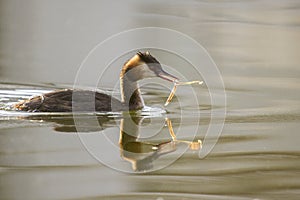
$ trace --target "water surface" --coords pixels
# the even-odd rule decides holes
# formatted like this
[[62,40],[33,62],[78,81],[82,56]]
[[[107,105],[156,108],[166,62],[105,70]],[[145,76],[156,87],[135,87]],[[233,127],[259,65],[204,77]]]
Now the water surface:
[[[42,115],[23,113],[2,109],[0,113],[0,154],[1,174],[0,189],[2,199],[74,199],[97,198],[119,199],[297,199],[300,194],[300,149],[299,145],[300,97],[299,57],[300,47],[299,10],[300,6],[298,1],[266,1],[202,1],[142,2],[138,1],[114,2],[72,2],[1,1],[0,21],[0,105],[3,109],[22,99],[56,89],[71,87],[80,64],[88,52],[97,44],[112,34],[132,28],[147,26],[155,26],[175,29],[191,36],[206,48],[220,69],[225,84],[227,97],[227,116],[222,134],[212,152],[204,159],[199,159],[197,151],[181,149],[163,155],[154,161],[154,167],[159,167],[173,160],[177,160],[164,169],[143,174],[129,174],[116,171],[100,163],[87,152],[75,131],[72,114]],[[155,135],[146,141],[156,143],[170,141],[169,129],[165,126],[166,116],[171,120],[175,131],[180,128],[178,135],[179,139],[193,141],[204,138],[210,120],[211,104],[205,86],[196,88],[200,100],[198,104],[191,100],[189,91],[177,90],[181,107],[176,99],[165,109],[169,112],[146,116],[138,112],[135,120],[143,119],[140,136]],[[82,115],[81,134],[101,132],[118,144],[120,122],[128,117],[121,114],[112,114]],[[166,82],[166,88],[148,84],[142,89],[146,104],[152,107],[162,106],[172,86]],[[107,149],[105,153],[113,166],[120,166],[133,171],[132,164],[124,159],[120,153]],[[101,84],[101,89],[110,92],[118,78],[118,72],[114,72]],[[89,124],[89,119],[96,116],[101,126],[102,130]],[[177,65],[157,52],[156,57],[171,65]],[[90,88],[88,76],[82,87]],[[152,130],[156,130],[162,126],[160,134],[154,134]],[[149,163],[141,167],[152,168]],[[200,118],[195,114],[200,113]]]

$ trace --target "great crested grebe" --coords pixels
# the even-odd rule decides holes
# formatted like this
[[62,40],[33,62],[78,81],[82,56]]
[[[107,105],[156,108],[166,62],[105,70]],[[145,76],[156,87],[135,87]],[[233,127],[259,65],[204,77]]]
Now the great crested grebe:
[[[148,52],[139,52],[126,62],[122,68],[120,75],[120,87],[122,100],[120,101],[106,94],[92,91],[78,90],[67,89],[55,91],[30,98],[30,99],[20,102],[14,105],[14,109],[31,112],[72,112],[72,110],[79,111],[114,111],[137,110],[144,108],[144,102],[137,82],[145,78],[158,77],[174,83],[179,79],[163,70],[160,63]],[[92,107],[90,102],[85,102],[91,97],[95,98]],[[75,94],[77,98],[73,98]]]

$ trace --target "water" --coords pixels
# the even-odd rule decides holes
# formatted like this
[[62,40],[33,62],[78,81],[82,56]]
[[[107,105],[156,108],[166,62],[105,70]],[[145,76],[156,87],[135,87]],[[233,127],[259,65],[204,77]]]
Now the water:
[[[176,151],[172,151],[172,145],[165,145],[166,153],[158,158],[151,154],[152,145],[142,145],[144,151],[150,152],[154,164],[141,165],[141,169],[160,168],[174,160],[177,160],[165,168],[143,174],[131,174],[119,172],[100,163],[87,152],[75,131],[74,120],[71,114],[30,114],[1,109],[0,114],[0,158],[1,170],[0,193],[2,199],[60,199],[64,198],[151,199],[298,199],[300,192],[300,153],[299,140],[300,102],[299,56],[300,48],[299,11],[300,5],[298,1],[269,1],[202,1],[142,2],[138,1],[106,2],[72,2],[1,1],[0,15],[0,106],[4,108],[18,101],[40,93],[73,86],[75,76],[80,64],[89,51],[97,44],[111,35],[127,29],[146,26],[155,26],[171,28],[187,34],[202,44],[208,51],[218,66],[225,84],[227,99],[227,114],[222,134],[212,152],[203,159],[199,159],[197,150],[186,149],[187,145],[182,143]],[[142,87],[143,96],[147,105],[156,108],[153,112],[145,111],[132,118],[141,123],[140,132],[135,132],[135,126],[126,122],[129,118],[128,114],[116,113],[83,114],[79,116],[81,132],[79,136],[90,137],[90,145],[105,145],[104,136],[115,142],[114,147],[118,146],[120,124],[124,123],[133,132],[138,134],[141,139],[149,137],[146,141],[157,144],[170,141],[170,135],[165,120],[166,116],[171,120],[178,139],[189,141],[203,140],[210,121],[211,105],[206,87],[196,87],[200,101],[198,104],[189,97],[189,90],[178,89],[177,96],[167,108],[168,113],[163,112],[163,106],[172,84],[164,83],[165,88],[154,84]],[[105,149],[104,157],[113,168],[121,168],[128,171],[134,171],[132,163],[125,160],[120,151],[110,147]],[[101,89],[110,93],[118,77],[115,70],[101,83]],[[133,136],[125,136],[133,151],[138,151],[139,140]],[[159,52],[155,52],[158,59],[170,64],[177,65]],[[91,88],[88,78],[82,83],[82,88]],[[101,126],[90,123],[95,117]],[[113,67],[119,68],[120,62]],[[158,135],[154,130],[161,130]]]

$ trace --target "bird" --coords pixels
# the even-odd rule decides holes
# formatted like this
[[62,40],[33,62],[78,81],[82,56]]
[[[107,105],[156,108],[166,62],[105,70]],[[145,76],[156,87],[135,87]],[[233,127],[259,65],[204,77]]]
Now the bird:
[[74,89],[67,89],[57,90],[32,97],[32,98],[16,103],[13,107],[15,110],[31,112],[72,112],[77,111],[81,112],[90,111],[102,112],[119,111],[129,111],[140,110],[144,108],[145,104],[141,94],[138,82],[143,79],[148,78],[158,77],[170,82],[174,82],[178,81],[178,78],[164,71],[159,61],[155,57],[151,55],[149,51],[143,52],[139,51],[132,57],[124,63],[119,76],[120,80],[121,101],[107,94],[99,92],[86,90]]

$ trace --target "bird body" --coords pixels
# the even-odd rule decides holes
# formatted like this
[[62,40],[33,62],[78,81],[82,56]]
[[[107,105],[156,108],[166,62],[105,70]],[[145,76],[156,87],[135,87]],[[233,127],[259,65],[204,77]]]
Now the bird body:
[[27,100],[18,103],[14,105],[14,109],[31,112],[73,112],[95,111],[99,112],[133,110],[137,110],[142,109],[145,105],[138,85],[138,81],[146,78],[159,77],[172,82],[179,80],[174,76],[169,74],[163,70],[159,62],[148,52],[143,53],[139,52],[126,62],[122,68],[120,76],[121,101],[107,94],[93,91],[65,89],[66,90],[59,90],[35,96]]

